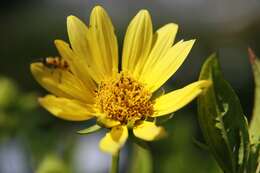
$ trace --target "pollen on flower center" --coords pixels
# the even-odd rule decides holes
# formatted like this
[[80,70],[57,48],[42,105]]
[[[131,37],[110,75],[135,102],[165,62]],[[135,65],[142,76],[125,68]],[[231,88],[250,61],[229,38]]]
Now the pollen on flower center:
[[153,114],[153,105],[151,99],[152,94],[145,90],[144,86],[137,81],[130,77],[122,73],[120,73],[116,78],[106,81],[102,81],[98,89],[96,99],[97,97],[97,104],[101,112],[105,114],[108,118],[119,121],[123,124],[128,124],[133,123],[138,120],[144,119],[148,116]]

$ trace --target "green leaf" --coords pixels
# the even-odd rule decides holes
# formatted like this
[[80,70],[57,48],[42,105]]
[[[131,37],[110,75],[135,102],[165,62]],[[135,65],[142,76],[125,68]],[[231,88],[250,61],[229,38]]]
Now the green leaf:
[[94,125],[89,127],[85,129],[79,131],[76,133],[82,134],[86,134],[93,133],[101,129],[102,127],[96,124]]
[[198,147],[201,149],[208,151],[209,151],[209,149],[208,145],[194,138],[193,139],[193,143]]
[[255,84],[255,93],[254,106],[252,118],[250,124],[250,134],[252,141],[252,143],[258,143],[260,140],[260,61],[256,56],[252,50],[252,49],[249,48],[248,53],[249,51],[249,57],[252,67],[254,76]]
[[260,143],[256,144],[253,144],[250,148],[250,155],[247,166],[247,173],[259,173],[260,171],[260,160],[259,156],[260,148]]
[[200,126],[206,142],[208,145],[211,152],[224,172],[231,173],[242,173],[245,169],[248,160],[249,154],[249,136],[248,131],[247,122],[242,109],[238,98],[232,88],[224,79],[220,69],[219,63],[215,53],[207,59],[202,68],[200,75],[200,80],[212,80],[212,85],[201,94],[198,98],[198,118]]
[[150,152],[147,148],[144,148],[136,144],[134,144],[133,147],[133,152],[131,165],[130,169],[130,173],[151,173],[153,172],[152,161],[152,157]]

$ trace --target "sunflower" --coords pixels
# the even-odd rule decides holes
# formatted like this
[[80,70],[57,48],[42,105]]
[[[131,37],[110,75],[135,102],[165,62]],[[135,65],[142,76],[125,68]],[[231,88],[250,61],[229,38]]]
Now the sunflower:
[[185,60],[193,45],[195,40],[184,41],[182,40],[173,45],[177,31],[178,25],[171,23],[164,26],[159,29],[154,33],[150,15],[147,10],[142,10],[133,18],[128,27],[125,35],[122,54],[122,60],[119,62],[118,47],[118,43],[111,20],[105,10],[101,6],[96,6],[92,11],[90,17],[90,23],[87,27],[81,20],[74,16],[67,17],[67,26],[70,45],[62,40],[55,40],[55,44],[62,60],[66,62],[66,68],[62,68],[61,64],[49,67],[45,62],[37,62],[31,64],[31,71],[36,80],[48,91],[52,94],[46,96],[39,99],[40,104],[46,109],[54,115],[65,120],[78,121],[83,121],[95,118],[97,123],[96,127],[103,127],[110,130],[101,140],[99,145],[102,151],[115,155],[125,143],[128,137],[128,130],[132,130],[135,136],[144,140],[149,141],[158,139],[165,135],[165,131],[163,127],[157,126],[154,120],[158,117],[172,113],[183,107],[190,102],[204,90],[210,83],[209,81],[198,81],[188,85],[183,88],[155,97],[155,93],[177,70]]

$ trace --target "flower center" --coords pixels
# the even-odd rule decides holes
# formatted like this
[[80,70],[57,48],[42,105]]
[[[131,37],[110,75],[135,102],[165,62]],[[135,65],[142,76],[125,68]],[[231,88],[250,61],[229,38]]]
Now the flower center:
[[145,90],[144,86],[140,84],[140,83],[129,76],[122,73],[120,73],[116,78],[106,81],[101,82],[97,92],[97,104],[102,113],[104,113],[108,118],[119,121],[123,124],[128,124],[126,125],[134,124],[138,120],[143,120],[148,116],[153,114],[153,104],[150,99],[152,94]]

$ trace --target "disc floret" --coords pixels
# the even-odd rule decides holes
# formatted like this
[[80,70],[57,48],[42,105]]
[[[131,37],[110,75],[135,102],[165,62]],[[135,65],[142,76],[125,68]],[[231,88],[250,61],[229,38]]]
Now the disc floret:
[[119,121],[123,124],[132,124],[139,120],[144,120],[149,116],[153,114],[154,110],[153,109],[153,104],[151,100],[152,94],[146,90],[144,86],[136,80],[130,76],[123,73],[119,73],[117,77],[100,83],[97,93],[97,104],[101,112],[105,114],[107,118]]

